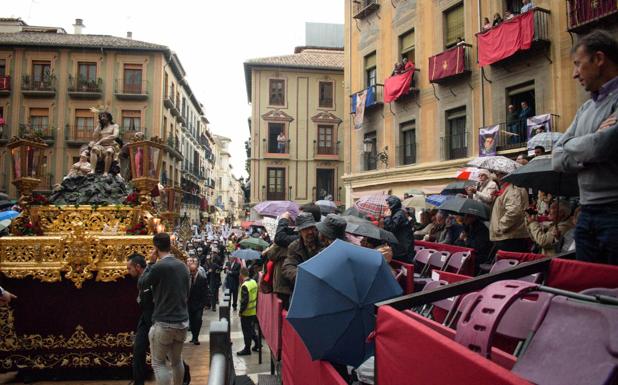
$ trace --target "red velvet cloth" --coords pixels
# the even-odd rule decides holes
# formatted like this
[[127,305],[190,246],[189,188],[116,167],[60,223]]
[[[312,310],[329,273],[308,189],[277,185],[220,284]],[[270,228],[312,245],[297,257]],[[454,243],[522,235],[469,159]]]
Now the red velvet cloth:
[[341,378],[330,363],[325,361],[312,361],[309,353],[304,344],[290,323],[286,320],[287,312],[284,311],[282,325],[282,383],[286,385],[347,385],[347,382]]
[[447,251],[452,254],[456,252],[470,252],[471,254],[470,258],[466,262],[464,267],[460,273],[466,275],[470,275],[470,276],[474,274],[474,262],[476,257],[476,253],[475,249],[458,246],[417,240],[414,244],[417,246],[422,246],[426,248],[433,249],[439,251]]
[[465,348],[443,334],[388,306],[381,306],[378,311],[376,335],[376,364],[377,374],[376,383],[383,385],[413,385],[420,384],[443,385],[464,384],[487,385],[531,385],[524,380],[497,364]]
[[434,82],[444,78],[451,77],[463,73],[465,68],[465,46],[456,46],[429,58],[429,70],[430,82]]
[[414,66],[412,65],[407,72],[401,73],[403,74],[394,75],[386,79],[384,83],[384,102],[389,103],[396,100],[400,97],[409,93],[414,73]]
[[392,268],[398,271],[403,267],[404,267],[407,273],[406,275],[399,275],[398,281],[400,285],[404,291],[404,294],[410,294],[414,292],[414,265],[395,260],[391,260],[390,264]]
[[521,50],[526,50],[530,48],[534,35],[534,10],[530,11],[505,21],[498,26],[487,31],[477,34],[478,46],[478,61],[480,66],[485,66],[497,62],[510,56]]
[[281,300],[273,293],[266,294],[260,291],[258,293],[257,316],[263,336],[276,360],[280,360],[281,356],[281,325],[282,320],[281,316],[282,306]]
[[496,254],[496,260],[507,259],[515,259],[521,262],[525,262],[532,261],[548,257],[542,254],[529,253],[513,252],[498,250]]
[[590,288],[600,287],[609,288],[618,288],[618,266],[603,264],[585,262],[572,260],[567,260],[555,258],[551,262],[548,276],[546,281],[546,285],[552,287],[577,292]]

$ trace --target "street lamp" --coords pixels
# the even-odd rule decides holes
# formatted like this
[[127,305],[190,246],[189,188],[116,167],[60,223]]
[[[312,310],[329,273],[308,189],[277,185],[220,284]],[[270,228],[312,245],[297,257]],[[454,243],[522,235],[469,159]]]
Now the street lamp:
[[164,220],[170,232],[173,231],[176,219],[179,215],[183,195],[183,191],[177,187],[171,186],[166,186],[163,190],[161,197],[160,215]]
[[7,145],[12,159],[12,184],[16,186],[20,193],[19,204],[22,209],[26,209],[31,202],[33,190],[40,184],[42,177],[42,168],[44,152],[48,145],[41,139],[33,135],[28,135],[23,138],[13,137]]
[[158,185],[161,168],[163,152],[165,148],[162,140],[156,137],[149,140],[139,139],[127,145],[129,150],[132,179],[131,181],[133,185],[138,191],[140,204],[143,210],[150,211],[154,210],[152,205],[151,192]]

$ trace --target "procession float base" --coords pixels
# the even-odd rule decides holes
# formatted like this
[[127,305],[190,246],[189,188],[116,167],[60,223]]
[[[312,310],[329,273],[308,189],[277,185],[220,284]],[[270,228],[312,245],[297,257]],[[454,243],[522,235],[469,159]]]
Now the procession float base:
[[[31,209],[32,216],[37,217],[44,236],[11,236],[0,238],[0,285],[19,297],[8,306],[0,307],[0,372],[20,370],[78,371],[100,369],[131,369],[133,335],[139,316],[136,282],[127,275],[126,264],[127,257],[136,252],[147,256],[152,248],[152,236],[123,235],[138,209],[128,206],[42,206]],[[115,235],[105,227],[117,229]]]

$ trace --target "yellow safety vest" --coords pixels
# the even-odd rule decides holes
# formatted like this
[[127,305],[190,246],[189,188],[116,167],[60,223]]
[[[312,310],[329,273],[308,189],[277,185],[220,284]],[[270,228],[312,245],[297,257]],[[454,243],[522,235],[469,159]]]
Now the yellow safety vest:
[[249,298],[247,308],[239,315],[244,316],[255,316],[256,314],[257,301],[258,287],[256,281],[252,279],[248,279],[242,284],[241,289],[241,296],[242,294],[242,287],[246,287],[248,292]]

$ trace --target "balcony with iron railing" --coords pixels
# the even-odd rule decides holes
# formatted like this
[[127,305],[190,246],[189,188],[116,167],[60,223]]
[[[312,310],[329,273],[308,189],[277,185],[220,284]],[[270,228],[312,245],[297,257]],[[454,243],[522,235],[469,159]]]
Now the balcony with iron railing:
[[68,93],[70,98],[77,99],[100,99],[103,94],[102,88],[103,82],[101,78],[93,79],[92,80],[81,78],[77,79],[70,75],[69,76],[69,80]]
[[380,5],[378,0],[353,0],[352,3],[353,8],[352,13],[354,19],[362,19],[368,16],[379,9]]
[[49,143],[55,141],[56,133],[56,129],[48,125],[46,126],[26,124],[19,124],[19,135],[21,136],[30,133],[40,137],[40,138]]
[[415,164],[417,160],[416,161],[417,151],[417,142],[413,142],[409,143],[397,147],[397,152],[399,159],[399,165],[408,165]]
[[182,124],[184,128],[188,130],[188,128],[186,125],[186,118],[182,113],[178,113],[180,114],[176,115],[176,120],[177,122]]
[[131,139],[134,135],[138,133],[143,133],[146,137],[148,131],[146,127],[139,127],[132,126],[128,127],[120,127],[119,130],[119,136],[126,142],[131,141]]
[[6,96],[10,94],[11,88],[11,80],[10,76],[0,76],[0,96]]
[[567,12],[568,22],[567,31],[577,33],[585,33],[594,28],[601,28],[605,29],[609,27],[614,26],[618,23],[618,1],[614,0],[597,0],[593,1],[587,0],[567,0]]
[[363,153],[363,170],[366,171],[376,170],[377,168],[377,154],[373,153]]
[[469,141],[468,139],[469,133],[465,131],[465,133],[446,136],[441,137],[441,151],[443,155],[443,160],[451,160],[460,159],[468,157],[468,145]]
[[126,81],[122,79],[116,79],[115,81],[114,94],[118,100],[148,100],[148,81],[134,82]]
[[23,75],[22,78],[22,95],[29,97],[37,97],[44,98],[55,97],[56,91],[55,87],[56,79],[54,75],[49,75],[45,76],[41,79],[34,79],[29,75]]
[[[548,47],[550,43],[550,24],[551,14],[549,10],[537,7],[525,13],[518,15],[495,26],[489,29],[476,34],[477,40],[477,55],[480,66],[488,65],[503,64],[515,58],[520,58]],[[533,35],[529,41],[530,47],[524,47],[524,42],[527,41],[523,37],[514,41],[510,38],[515,34],[519,36],[530,36],[529,30],[530,24],[518,21],[524,20],[531,12],[533,19],[532,21]],[[549,53],[545,52],[546,57],[549,59]],[[496,47],[500,47],[497,52]]]
[[8,141],[11,136],[10,130],[11,131],[10,127],[6,122],[0,125],[0,145],[4,144]]
[[[550,114],[545,114],[532,117],[530,123],[526,120],[515,120],[507,122],[502,122],[486,127],[482,127],[478,130],[498,127],[498,133],[496,137],[496,149],[498,152],[503,151],[515,150],[516,149],[521,151],[527,147],[528,140],[534,135],[538,127],[543,126],[542,131],[549,132],[555,130],[557,122],[558,115]],[[546,120],[536,118],[547,116]],[[540,122],[541,124],[533,123]]]
[[314,148],[314,157],[321,159],[339,159],[339,152],[340,140],[334,143],[330,143],[320,142],[317,140],[313,140]]
[[263,149],[265,158],[288,159],[290,155],[289,153],[291,140],[289,138],[284,142],[279,142],[276,140],[268,140],[265,138],[263,138]]
[[471,73],[471,69],[470,58],[472,45],[464,43],[462,43],[437,54],[429,58],[429,77],[430,83],[443,84],[452,80],[459,79]]
[[93,140],[94,127],[84,127],[67,125],[65,131],[65,138],[67,145],[72,146],[80,146],[88,143]]
[[362,92],[366,91],[365,102],[365,111],[368,111],[376,107],[382,106],[384,103],[383,92],[384,84],[375,84],[355,93],[350,95],[351,103],[351,113],[356,113],[357,100],[360,96]]

